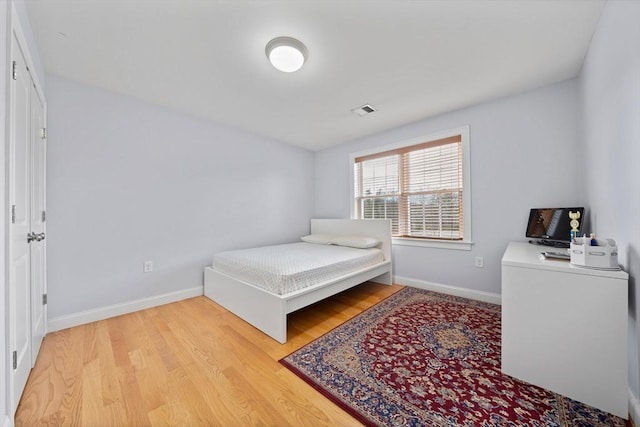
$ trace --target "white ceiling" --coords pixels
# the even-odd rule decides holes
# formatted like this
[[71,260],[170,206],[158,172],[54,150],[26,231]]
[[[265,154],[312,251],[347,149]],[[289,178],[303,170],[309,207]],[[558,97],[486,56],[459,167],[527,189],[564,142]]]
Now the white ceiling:
[[[577,76],[605,0],[297,0],[281,1],[259,0],[25,0],[44,68],[50,73],[117,92],[313,150],[320,149],[446,112]],[[296,73],[280,73],[270,65],[263,50],[270,39],[283,35],[295,37],[305,43],[310,54],[306,65]],[[361,117],[349,111],[368,102],[380,111]]]

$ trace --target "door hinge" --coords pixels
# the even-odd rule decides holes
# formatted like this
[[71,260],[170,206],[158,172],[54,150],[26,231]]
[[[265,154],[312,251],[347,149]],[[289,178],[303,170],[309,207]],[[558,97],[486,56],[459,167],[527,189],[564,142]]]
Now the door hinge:
[[13,351],[13,356],[12,354],[13,362],[13,368],[14,370],[17,369],[17,351]]
[[17,80],[17,63],[18,62],[14,61],[12,63],[12,78],[13,80]]
[[42,297],[43,303],[42,301],[43,305],[46,305],[48,303],[48,299],[47,294],[43,294],[43,299]]
[[41,139],[46,139],[47,137],[47,129],[43,127],[42,129],[41,127]]
[[42,213],[42,222],[46,222],[46,211],[43,210]]
[[12,205],[11,210],[11,223],[15,223],[16,219],[16,205]]

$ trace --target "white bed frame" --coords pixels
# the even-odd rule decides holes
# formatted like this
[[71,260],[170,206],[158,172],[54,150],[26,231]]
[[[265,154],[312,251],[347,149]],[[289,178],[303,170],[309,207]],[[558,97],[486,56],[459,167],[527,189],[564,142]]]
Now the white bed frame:
[[391,246],[390,220],[311,219],[311,234],[330,234],[374,237],[381,241],[379,248],[383,251],[384,262],[314,286],[283,295],[279,295],[245,282],[237,280],[210,267],[205,268],[204,295],[284,345],[287,339],[287,314],[312,304],[364,282],[371,281],[390,285],[392,281]]

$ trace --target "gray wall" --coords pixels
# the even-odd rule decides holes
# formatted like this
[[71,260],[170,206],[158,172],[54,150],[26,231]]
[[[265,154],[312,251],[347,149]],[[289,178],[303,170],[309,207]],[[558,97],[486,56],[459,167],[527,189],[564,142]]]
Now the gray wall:
[[[581,206],[586,198],[579,191],[579,162],[574,159],[579,150],[579,141],[577,136],[578,98],[576,79],[435,117],[316,153],[315,211],[316,217],[350,217],[349,177],[351,172],[349,161],[350,153],[379,146],[383,146],[465,125],[470,127],[472,212],[472,237],[474,244],[471,251],[465,251],[393,245],[394,274],[403,277],[497,294],[501,293],[500,262],[507,243],[512,240],[524,240],[529,209],[533,207]],[[485,268],[473,267],[476,255],[484,257]],[[376,120],[374,114],[366,119]]]
[[[49,111],[47,190],[48,194],[47,218],[49,319],[86,310],[132,301],[199,286],[203,284],[203,267],[210,264],[211,255],[217,251],[297,240],[308,232],[313,206],[313,152],[189,117],[123,96],[47,75],[47,95]],[[144,274],[142,267],[145,260],[154,261],[154,272]]]
[[605,7],[580,76],[580,90],[582,98],[582,130],[584,142],[584,180],[592,215],[593,230],[601,237],[614,238],[618,245],[620,262],[630,275],[629,312],[629,381],[637,416],[640,392],[639,375],[640,368],[638,358],[640,338],[639,334],[640,296],[638,289],[638,279],[640,275],[640,24],[640,2],[610,0]]

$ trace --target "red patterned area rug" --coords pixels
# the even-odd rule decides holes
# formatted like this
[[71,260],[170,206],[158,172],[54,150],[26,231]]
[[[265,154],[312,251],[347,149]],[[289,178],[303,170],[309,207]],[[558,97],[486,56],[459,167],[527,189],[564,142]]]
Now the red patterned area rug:
[[501,373],[500,366],[501,355],[500,306],[413,288],[406,288],[279,361],[285,366],[366,425],[403,426],[626,426],[625,420],[535,386],[517,380]]

